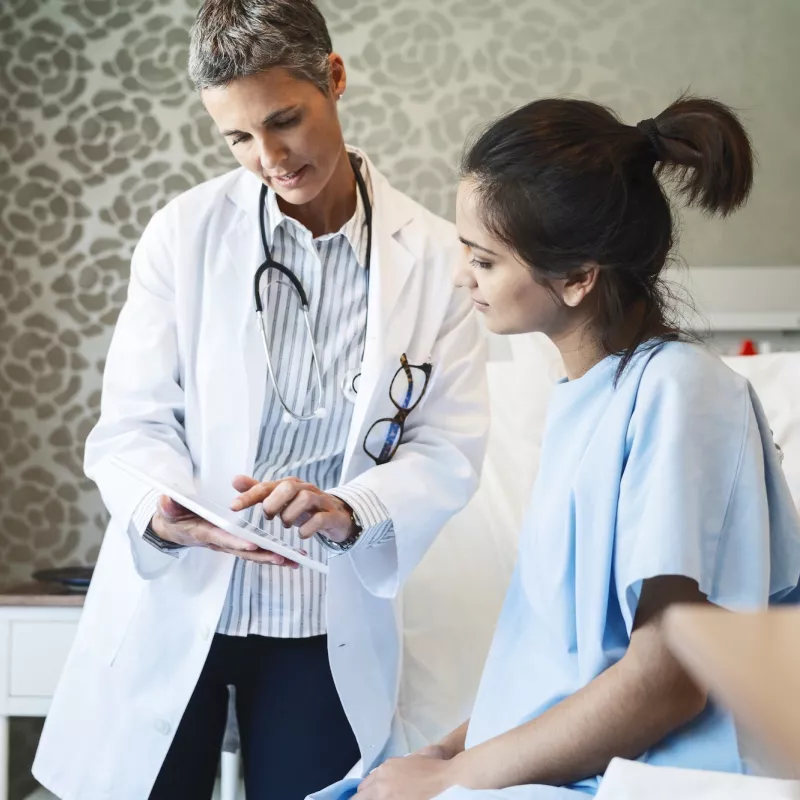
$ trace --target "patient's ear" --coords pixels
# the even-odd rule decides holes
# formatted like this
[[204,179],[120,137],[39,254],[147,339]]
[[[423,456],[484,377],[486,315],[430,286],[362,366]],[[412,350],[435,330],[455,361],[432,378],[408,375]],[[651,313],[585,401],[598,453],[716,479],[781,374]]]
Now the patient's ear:
[[573,274],[563,282],[562,297],[564,304],[572,308],[578,307],[595,287],[599,274],[599,266],[594,262],[586,264],[583,268]]

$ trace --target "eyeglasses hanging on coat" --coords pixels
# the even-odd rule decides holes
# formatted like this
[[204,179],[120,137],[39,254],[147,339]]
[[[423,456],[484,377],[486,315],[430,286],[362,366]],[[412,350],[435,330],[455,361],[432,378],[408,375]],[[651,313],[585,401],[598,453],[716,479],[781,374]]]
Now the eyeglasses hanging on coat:
[[[254,275],[254,297],[259,329],[264,347],[268,373],[279,402],[288,421],[306,422],[326,417],[327,412],[322,401],[323,395],[322,372],[310,319],[310,309],[307,295],[299,279],[291,269],[276,261],[272,256],[266,232],[266,205],[268,189],[263,185],[259,198],[259,224],[265,259]],[[279,388],[270,351],[270,344],[261,293],[261,279],[270,269],[278,273],[277,283],[281,283],[296,292],[311,348],[312,365],[316,387],[316,407],[308,414],[295,411],[289,406]],[[378,465],[386,463],[394,457],[401,442],[407,416],[419,405],[427,389],[432,367],[431,361],[421,365],[411,365],[405,354],[401,354],[401,364],[389,387],[390,398],[397,411],[394,417],[379,419],[370,426],[363,443],[364,452]],[[365,181],[354,158],[351,154],[351,161],[363,206],[367,232],[366,270],[369,277],[372,249],[372,208]],[[349,401],[356,403],[361,370],[350,370],[343,380],[342,392]]]

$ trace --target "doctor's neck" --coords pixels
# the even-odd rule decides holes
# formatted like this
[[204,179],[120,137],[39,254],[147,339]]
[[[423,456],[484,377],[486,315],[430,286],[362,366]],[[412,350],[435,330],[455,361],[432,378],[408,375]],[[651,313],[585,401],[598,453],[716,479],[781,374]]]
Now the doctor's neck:
[[307,228],[315,238],[339,231],[346,222],[351,219],[355,212],[357,203],[357,185],[352,165],[346,149],[343,144],[330,178],[318,194],[308,202],[300,205],[293,205],[277,194],[278,206],[284,214],[296,220]]

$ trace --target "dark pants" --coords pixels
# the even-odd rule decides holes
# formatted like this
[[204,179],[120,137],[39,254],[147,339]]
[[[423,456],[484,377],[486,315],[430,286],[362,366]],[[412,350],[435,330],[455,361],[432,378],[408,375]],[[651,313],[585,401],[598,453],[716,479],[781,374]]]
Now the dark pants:
[[342,778],[361,756],[334,685],[327,656],[327,636],[300,639],[277,639],[258,636],[238,637],[216,634],[205,665],[150,796],[150,800],[208,800],[211,796],[219,762],[228,706],[228,684],[235,687],[247,800],[300,800]]

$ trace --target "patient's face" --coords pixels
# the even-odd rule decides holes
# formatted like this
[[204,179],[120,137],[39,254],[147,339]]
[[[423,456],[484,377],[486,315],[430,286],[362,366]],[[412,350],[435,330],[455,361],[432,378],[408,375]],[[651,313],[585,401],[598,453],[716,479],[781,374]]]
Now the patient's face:
[[457,267],[454,279],[456,285],[469,289],[475,309],[484,315],[488,329],[497,334],[514,334],[530,332],[542,332],[552,335],[563,325],[564,309],[548,287],[537,282],[530,267],[524,263],[504,244],[492,236],[482,223],[474,183],[468,179],[461,182],[458,190],[456,219],[458,235],[464,247],[464,255]]

